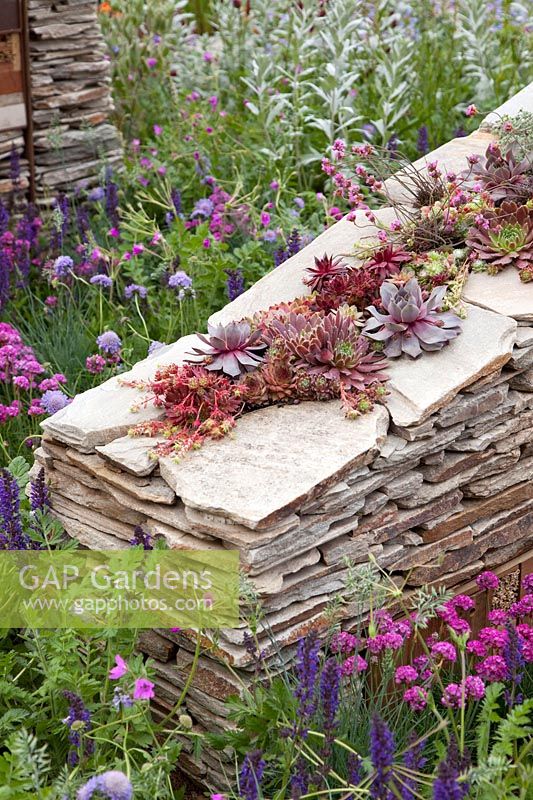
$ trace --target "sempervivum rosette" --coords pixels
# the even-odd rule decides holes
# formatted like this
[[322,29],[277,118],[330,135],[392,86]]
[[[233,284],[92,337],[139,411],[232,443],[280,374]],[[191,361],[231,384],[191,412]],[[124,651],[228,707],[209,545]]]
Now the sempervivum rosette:
[[225,326],[208,324],[208,335],[198,334],[199,344],[193,347],[187,361],[191,363],[201,363],[208,371],[220,371],[234,378],[255,369],[262,363],[267,345],[262,339],[262,333],[258,330],[252,332],[249,322],[244,321],[239,322],[232,322]]
[[489,272],[493,274],[498,272],[508,266],[513,265],[525,275],[530,275],[533,271],[533,210],[526,206],[518,206],[512,202],[504,202],[498,209],[485,211],[480,225],[470,228],[465,242],[471,250],[475,258],[485,263]]
[[440,311],[447,288],[443,286],[434,289],[426,300],[417,281],[414,277],[401,287],[389,281],[383,283],[380,291],[382,304],[386,314],[372,306],[368,309],[372,316],[368,321],[363,331],[365,335],[374,340],[385,343],[384,352],[389,358],[399,357],[403,352],[415,358],[425,351],[438,351],[459,335],[461,321],[455,313],[449,311],[445,312]]

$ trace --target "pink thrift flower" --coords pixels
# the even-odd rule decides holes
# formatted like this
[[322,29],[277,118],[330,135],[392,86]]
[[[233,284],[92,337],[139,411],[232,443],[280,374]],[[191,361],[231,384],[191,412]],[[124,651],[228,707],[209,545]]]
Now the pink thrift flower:
[[508,616],[507,612],[500,609],[494,609],[488,613],[487,618],[490,623],[494,625],[503,625],[507,622]]
[[149,69],[153,69],[157,64],[157,59],[153,57],[150,57],[146,59],[146,65],[147,65]]
[[214,95],[210,97],[209,97],[208,101],[212,108],[215,109],[218,104],[218,97]]
[[463,688],[459,684],[451,683],[444,689],[444,696],[440,699],[443,706],[450,708],[460,708],[463,704],[465,693]]
[[58,301],[58,297],[56,296],[47,296],[45,300],[45,305],[46,305],[51,308],[55,307],[57,305]]
[[266,227],[270,224],[271,218],[270,214],[269,214],[265,211],[261,213],[261,224]]
[[506,663],[503,657],[499,655],[493,655],[486,658],[476,665],[476,670],[480,676],[480,677],[489,682],[502,681],[506,679],[508,671]]
[[358,643],[357,637],[345,631],[342,631],[333,635],[330,648],[333,653],[340,653],[347,654],[354,651],[357,647]]
[[502,126],[504,131],[506,132],[510,132],[513,130],[513,126],[511,122],[510,121],[506,121]]
[[209,249],[211,246],[211,239],[208,237],[204,239],[202,244],[204,248]]
[[454,597],[450,602],[453,608],[458,608],[464,611],[472,610],[475,606],[475,602],[470,596],[463,594],[459,594]]
[[469,105],[468,105],[464,112],[466,117],[471,117],[475,116],[478,112],[478,110],[475,104],[471,104]]
[[377,234],[377,238],[382,242],[387,242],[388,238],[386,231],[383,230],[379,230]]
[[120,234],[119,230],[115,227],[113,227],[108,231],[108,235],[112,237],[113,238],[119,238]]
[[138,255],[142,254],[144,250],[144,246],[141,244],[134,244],[132,249],[133,255]]
[[443,642],[437,642],[431,646],[431,653],[434,657],[437,656],[441,656],[445,660],[452,662],[455,662],[457,658],[456,648],[451,643],[442,641]]
[[112,680],[118,680],[126,674],[128,670],[128,666],[125,660],[121,656],[117,654],[115,657],[115,662],[116,666],[109,670],[108,678]]
[[427,706],[427,692],[423,687],[417,686],[412,686],[405,691],[403,695],[403,699],[410,707],[414,711],[421,711]]
[[480,658],[484,658],[487,654],[487,649],[485,645],[479,640],[474,639],[467,642],[466,648],[468,652]]
[[529,573],[529,574],[525,576],[522,582],[522,586],[525,591],[528,592],[533,592],[533,573]]
[[507,631],[491,627],[486,627],[481,629],[478,635],[479,640],[489,648],[502,649],[506,644],[508,637]]
[[133,695],[134,699],[139,700],[150,699],[155,696],[154,689],[154,684],[149,680],[144,678],[140,678],[135,681]]
[[396,669],[395,674],[395,683],[399,684],[404,683],[410,684],[415,682],[418,678],[418,673],[416,669],[409,665],[404,666],[400,666]]
[[275,191],[278,189],[279,189],[280,185],[278,181],[274,180],[270,183],[270,188]]
[[480,700],[484,697],[485,693],[485,685],[481,678],[474,676],[469,676],[465,679],[464,684],[465,690],[467,697],[471,698],[475,700]]
[[356,656],[352,656],[345,660],[341,666],[341,674],[344,676],[350,676],[355,672],[360,673],[364,671],[369,667],[365,659],[358,655]]
[[153,127],[153,131],[156,136],[160,136],[162,134],[163,130],[163,129],[160,125],[156,124],[154,124]]

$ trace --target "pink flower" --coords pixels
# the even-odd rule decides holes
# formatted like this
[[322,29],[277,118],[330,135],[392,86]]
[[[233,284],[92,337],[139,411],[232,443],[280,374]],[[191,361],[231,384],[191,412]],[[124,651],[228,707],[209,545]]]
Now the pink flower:
[[274,180],[270,183],[270,188],[275,191],[278,189],[279,189],[280,185],[278,181]]
[[154,684],[149,680],[145,678],[140,678],[135,681],[133,695],[134,699],[139,700],[150,699],[155,696],[154,689]]
[[208,101],[210,105],[211,105],[214,110],[218,104],[218,97],[214,95],[210,97],[209,97]]
[[209,63],[213,62],[215,57],[213,53],[209,51],[205,51],[203,55],[203,60],[208,63]]
[[45,300],[45,305],[46,305],[51,308],[55,307],[57,305],[58,301],[58,297],[56,296],[47,296]]
[[471,104],[469,105],[468,105],[464,112],[466,117],[471,117],[475,116],[478,112],[478,110],[475,104]]
[[146,59],[146,65],[147,65],[149,69],[153,69],[157,64],[157,59],[153,57],[150,57]]
[[463,688],[459,684],[451,683],[444,689],[444,695],[441,699],[441,703],[446,707],[453,708],[459,708],[462,706],[465,693]]
[[400,220],[396,219],[391,222],[389,227],[391,231],[396,231],[400,229],[402,224]]
[[462,594],[458,594],[449,602],[453,608],[459,608],[462,610],[466,611],[474,609],[475,605],[474,600],[470,596]]
[[134,244],[132,249],[133,255],[138,255],[142,254],[144,250],[144,246],[141,244]]
[[347,654],[354,651],[357,647],[358,643],[357,637],[345,631],[342,631],[336,634],[332,638],[330,650],[335,653],[340,653]]
[[494,625],[504,625],[508,618],[508,613],[500,609],[496,609],[489,612],[487,616],[488,621]]
[[410,707],[414,711],[421,711],[427,706],[427,691],[423,688],[419,686],[412,686],[405,691],[403,695],[403,699]]
[[513,126],[511,122],[510,121],[506,121],[502,126],[504,131],[506,132],[510,132],[513,130]]
[[86,358],[86,362],[85,363],[87,371],[92,374],[100,374],[105,368],[107,364],[106,359],[99,354],[95,354]]
[[360,673],[364,671],[369,667],[365,659],[358,655],[356,656],[352,656],[345,660],[341,666],[341,674],[344,676],[350,676],[355,672]]
[[506,663],[503,657],[499,655],[493,655],[486,658],[476,665],[476,670],[481,677],[489,682],[501,681],[506,679],[508,671]]
[[121,656],[117,654],[115,657],[115,662],[116,666],[109,670],[108,678],[112,680],[118,680],[126,674],[128,670],[128,666],[125,660]]
[[153,131],[156,136],[160,136],[162,134],[163,130],[163,129],[160,125],[156,124],[154,124],[153,127]]
[[480,155],[476,154],[471,154],[467,156],[467,160],[469,164],[473,165],[479,163],[480,159],[481,159]]
[[481,629],[478,635],[479,640],[489,648],[502,649],[505,645],[507,641],[508,635],[506,630],[500,630],[496,628],[486,627]]
[[265,211],[261,213],[261,224],[266,227],[270,224],[271,218],[270,214],[269,214]]
[[30,387],[30,383],[29,379],[25,376],[15,376],[13,379],[13,385],[20,389],[24,390],[28,390]]
[[465,678],[464,684],[465,690],[467,697],[477,700],[481,700],[485,694],[485,685],[481,678],[474,676],[469,676]]
[[467,642],[466,648],[468,652],[473,654],[481,658],[485,657],[487,654],[487,649],[483,642],[474,639]]
[[211,247],[211,239],[208,237],[206,237],[203,241],[203,247],[207,249]]
[[525,576],[522,582],[522,586],[525,591],[528,592],[533,592],[533,573],[529,573],[529,574]]
[[399,684],[404,683],[410,684],[415,682],[418,678],[418,673],[416,669],[411,666],[407,665],[405,666],[400,666],[396,669],[395,674],[395,683]]
[[434,657],[437,656],[441,656],[445,660],[452,662],[456,662],[457,656],[456,649],[451,643],[442,641],[434,643],[431,648],[431,653]]
[[119,230],[115,227],[113,227],[108,231],[108,235],[112,237],[113,238],[119,238],[120,234]]
[[377,234],[377,238],[382,242],[387,242],[388,238],[386,231],[383,230],[379,230]]

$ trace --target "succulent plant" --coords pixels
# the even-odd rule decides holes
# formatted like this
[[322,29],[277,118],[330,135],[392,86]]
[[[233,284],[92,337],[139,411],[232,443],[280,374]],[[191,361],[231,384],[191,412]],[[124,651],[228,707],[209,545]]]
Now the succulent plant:
[[344,306],[348,306],[363,311],[369,305],[378,301],[381,281],[377,273],[372,273],[364,269],[351,269],[346,274],[335,277],[326,282],[321,291],[313,296],[311,309],[315,311],[328,312],[337,310]]
[[401,247],[395,249],[393,245],[387,244],[386,246],[374,252],[371,258],[363,263],[364,269],[377,274],[381,280],[399,273],[402,269],[402,265],[412,260],[413,256]]
[[471,169],[471,174],[482,186],[483,190],[487,191],[496,203],[507,200],[525,201],[533,195],[533,152],[522,159],[517,158],[514,151],[511,147],[504,156],[497,144],[492,143],[487,149],[484,162],[476,163]]
[[234,378],[244,373],[254,370],[262,363],[267,345],[262,339],[262,333],[259,329],[252,332],[250,325],[246,320],[239,322],[232,322],[225,326],[208,324],[208,335],[198,334],[198,339],[203,343],[193,347],[187,358],[188,363],[201,363],[208,371],[220,371]]
[[295,359],[294,364],[296,368],[303,368],[311,375],[322,375],[328,379],[341,382],[344,386],[362,389],[375,382],[386,380],[386,376],[382,371],[385,365],[383,356],[372,351],[368,341],[360,335],[355,321],[349,316],[339,311],[325,315],[315,314],[308,318],[298,314],[291,314],[286,321],[274,321],[271,328],[284,340]]
[[436,287],[426,300],[416,279],[412,278],[403,285],[399,286],[392,282],[386,281],[381,286],[381,301],[386,313],[381,313],[374,305],[368,309],[372,316],[368,321],[363,331],[365,335],[376,341],[385,343],[384,352],[389,357],[398,357],[404,352],[415,358],[421,354],[422,350],[431,351],[439,350],[460,334],[461,319],[451,311],[439,312],[446,292],[446,286]]
[[490,272],[495,273],[510,265],[514,266],[525,273],[530,274],[533,268],[533,209],[526,206],[518,206],[512,202],[503,202],[500,207],[493,210],[486,211],[483,216],[486,227],[480,226],[470,228],[465,242],[470,247],[475,258],[484,262]]
[[349,269],[348,265],[342,262],[342,258],[324,254],[321,258],[315,257],[314,261],[316,265],[307,269],[308,276],[303,280],[312,292],[321,290],[326,282],[337,276],[346,274]]

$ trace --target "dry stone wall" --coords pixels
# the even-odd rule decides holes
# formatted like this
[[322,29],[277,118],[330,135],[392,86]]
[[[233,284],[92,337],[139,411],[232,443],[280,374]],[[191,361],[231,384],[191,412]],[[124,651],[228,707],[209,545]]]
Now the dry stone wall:
[[[495,277],[478,274],[469,279],[464,295],[467,311],[462,334],[441,352],[427,353],[419,360],[402,359],[391,364],[387,404],[355,420],[344,419],[339,402],[313,402],[265,408],[243,416],[232,435],[188,454],[179,464],[169,458],[151,459],[155,439],[127,437],[129,427],[162,412],[150,405],[136,412],[141,395],[115,378],[80,396],[44,424],[45,434],[37,456],[52,486],[54,513],[83,545],[93,548],[126,548],[138,523],[174,548],[238,548],[243,568],[262,600],[266,620],[258,644],[271,670],[280,669],[292,659],[298,639],[311,628],[327,629],[326,606],[334,595],[343,593],[347,574],[346,555],[355,564],[364,564],[370,555],[408,590],[427,583],[468,588],[469,581],[482,569],[513,569],[533,557],[533,284],[522,284],[512,268]],[[216,644],[205,638],[197,672],[185,702],[198,730],[218,731],[230,727],[223,700],[249,683],[255,668],[253,653],[244,645],[245,621],[239,628],[220,631]],[[377,232],[362,214],[355,224],[340,221],[215,316],[216,321],[236,320],[272,304],[307,293],[301,278],[315,253],[350,254],[357,242]],[[193,659],[194,633],[153,631],[142,634],[140,648],[154,658],[157,677],[156,712],[164,716],[178,699]],[[180,764],[189,774],[219,789],[224,776],[234,774],[231,752],[217,754],[206,747],[199,758],[186,751]],[[180,362],[196,337],[188,336],[136,365],[127,378],[151,378],[159,365]],[[490,133],[480,132],[461,142],[461,153],[485,149]],[[343,606],[343,626],[350,630],[362,610],[349,602]],[[441,160],[458,168],[454,141],[439,150]],[[533,85],[520,101],[533,111]],[[377,216],[390,221],[392,209],[381,209]]]
[[[109,63],[106,59],[106,49],[97,18],[96,0],[28,0],[29,56],[31,87],[31,104],[35,161],[35,187],[38,199],[46,199],[83,181],[90,185],[98,181],[103,159],[109,164],[118,164],[122,155],[121,144],[117,129],[108,121],[113,108],[111,96]],[[11,191],[13,187],[9,179],[9,152],[13,143],[21,151],[23,143],[22,130],[4,131],[0,142],[0,152],[5,154],[0,161],[0,191]],[[20,188],[27,188],[27,161],[23,160],[24,175]]]

